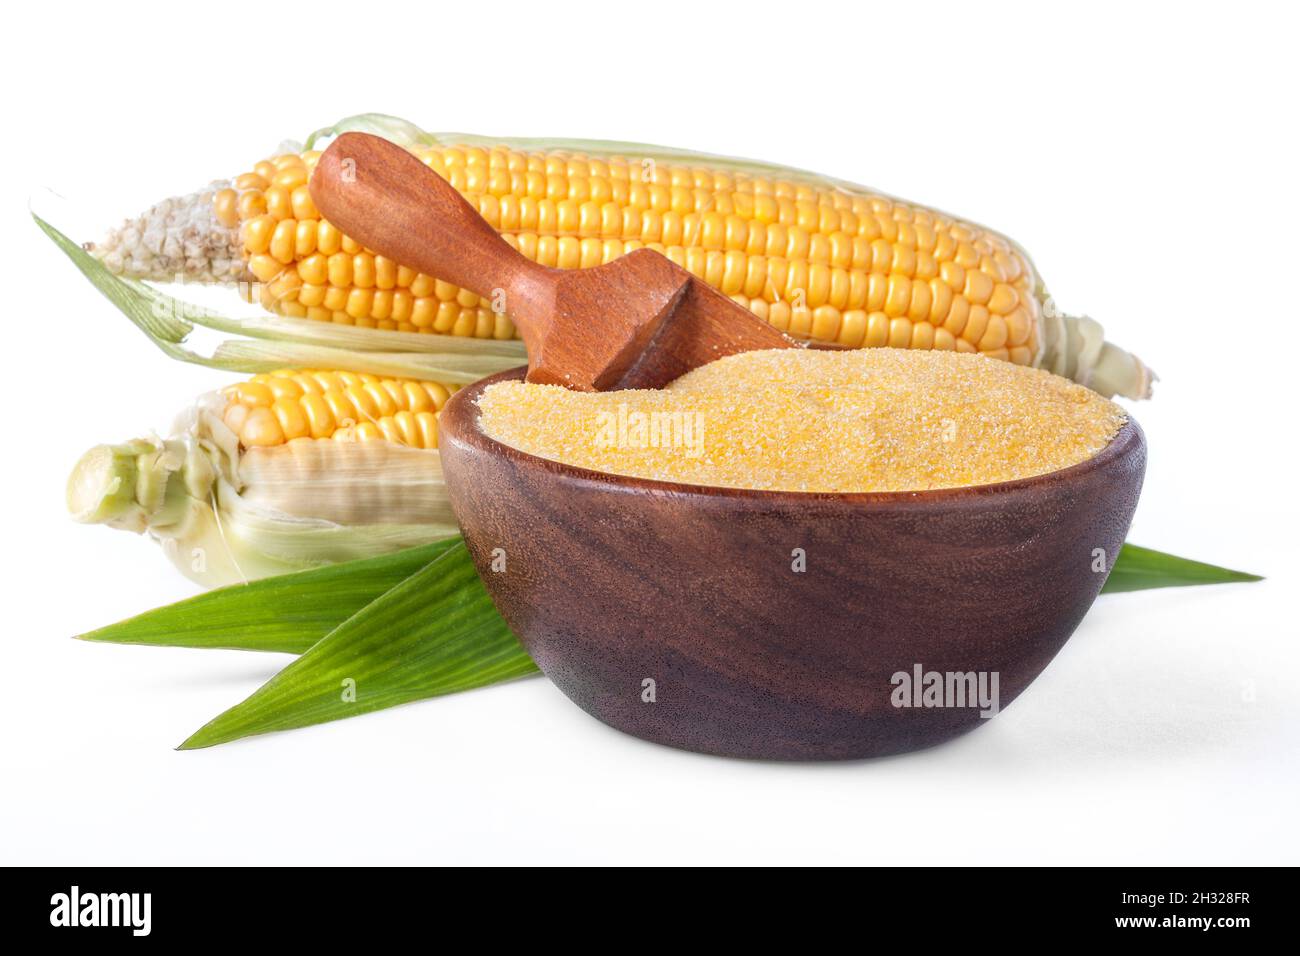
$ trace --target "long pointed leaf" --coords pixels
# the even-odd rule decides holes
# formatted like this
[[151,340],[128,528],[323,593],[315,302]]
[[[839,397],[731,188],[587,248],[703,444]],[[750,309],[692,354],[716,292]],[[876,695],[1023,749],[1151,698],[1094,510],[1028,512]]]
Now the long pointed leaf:
[[238,649],[302,654],[344,621],[461,541],[456,537],[396,553],[267,578],[208,592],[81,635],[87,641],[164,646]]
[[1126,543],[1123,547],[1103,588],[1101,593],[1114,593],[1150,589],[1224,583],[1262,581],[1260,576],[1203,563]]
[[343,623],[240,704],[218,716],[184,742],[180,749],[203,748],[253,735],[342,719],[418,700],[496,683],[533,673],[536,667],[495,610],[463,543],[458,543]]

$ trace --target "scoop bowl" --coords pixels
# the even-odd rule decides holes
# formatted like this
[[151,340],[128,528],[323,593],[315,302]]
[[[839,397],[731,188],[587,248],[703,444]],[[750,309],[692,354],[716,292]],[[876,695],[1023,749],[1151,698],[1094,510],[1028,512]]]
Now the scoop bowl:
[[518,368],[456,392],[440,416],[440,449],[451,502],[477,568],[499,611],[544,673],[574,702],[601,721],[640,738],[695,751],[729,756],[802,760],[874,757],[921,749],[969,732],[1016,698],[1056,655],[1094,601],[1125,539],[1141,490],[1146,460],[1144,433],[1131,418],[1098,456],[1066,469],[1014,482],[934,491],[890,493],[795,493],[691,486],[595,472],[540,458],[501,444],[479,429],[477,400],[488,384],[524,376]]

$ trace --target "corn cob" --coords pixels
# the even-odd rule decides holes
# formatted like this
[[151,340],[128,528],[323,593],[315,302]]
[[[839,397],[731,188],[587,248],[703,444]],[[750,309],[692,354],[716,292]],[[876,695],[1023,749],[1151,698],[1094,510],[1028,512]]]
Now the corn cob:
[[[424,136],[406,147],[449,182],[522,254],[549,267],[578,268],[601,264],[640,247],[654,248],[782,330],[798,338],[850,347],[895,347],[962,351],[1042,367],[1110,394],[1147,397],[1152,374],[1138,359],[1105,341],[1092,319],[1058,315],[1029,259],[1019,247],[998,233],[927,208],[810,174],[686,153],[638,157],[633,148],[546,149]],[[394,331],[492,339],[516,338],[512,321],[472,293],[372,253],[319,216],[306,185],[320,152],[308,149],[282,153],[204,191],[161,204],[91,248],[113,272],[138,278],[237,281],[269,311],[291,318]]]
[[227,403],[222,415],[224,423],[238,436],[244,448],[272,446],[301,438],[365,441],[383,440],[420,449],[437,449],[436,417],[456,387],[433,382],[383,378],[344,371],[282,370],[258,376],[224,391]]
[[91,448],[76,466],[68,482],[67,504],[75,519],[152,535],[181,571],[202,584],[213,586],[401,549],[455,534],[456,526],[443,485],[437,446],[436,415],[456,388],[433,382],[382,378],[343,371],[283,370],[254,377],[201,399],[181,417],[171,435]]

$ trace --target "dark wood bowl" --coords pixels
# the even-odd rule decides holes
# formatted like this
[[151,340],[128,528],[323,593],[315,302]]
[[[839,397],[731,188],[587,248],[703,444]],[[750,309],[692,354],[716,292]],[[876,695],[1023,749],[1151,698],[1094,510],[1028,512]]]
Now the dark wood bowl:
[[[1142,485],[1146,456],[1143,432],[1131,419],[1106,449],[1085,463],[1041,476],[1007,483],[918,493],[794,493],[701,487],[604,474],[539,458],[498,443],[479,430],[476,401],[487,384],[523,376],[515,369],[462,389],[440,414],[440,448],[451,501],[481,577],[500,611],[543,672],[582,709],[610,725],[645,739],[701,752],[754,758],[829,759],[877,756],[927,748],[980,725],[980,706],[896,706],[905,688],[894,675],[925,672],[997,674],[1000,706],[1005,707],[1048,665],[1094,601],[1127,533]],[[806,554],[806,571],[796,572],[795,548]]]

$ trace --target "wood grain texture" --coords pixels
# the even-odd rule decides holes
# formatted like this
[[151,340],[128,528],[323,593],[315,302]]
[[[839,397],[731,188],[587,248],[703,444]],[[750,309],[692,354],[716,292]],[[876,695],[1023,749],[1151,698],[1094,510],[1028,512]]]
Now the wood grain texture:
[[693,368],[729,354],[757,349],[797,347],[795,342],[655,251],[642,248],[607,264],[587,269],[559,270],[534,263],[508,245],[453,187],[403,148],[370,134],[344,133],[321,155],[308,187],[323,217],[366,247],[404,265],[462,287],[504,307],[520,330],[531,362],[528,380],[586,390],[660,387]]
[[[981,725],[978,709],[899,709],[891,704],[891,675],[921,665],[928,671],[997,671],[1003,709],[1048,665],[1094,601],[1107,574],[1093,572],[1094,548],[1104,549],[1108,569],[1124,541],[1141,489],[1147,455],[1141,429],[1131,420],[1099,456],[1065,470],[1013,483],[921,493],[808,494],[691,487],[591,472],[527,455],[489,439],[477,428],[476,398],[490,382],[523,375],[516,369],[459,391],[440,415],[440,448],[452,504],[483,581],[505,619],[550,680],[588,713],[637,737],[701,752],[754,758],[823,759],[881,756],[935,745]],[[792,571],[794,548],[806,552],[807,571]],[[646,678],[655,681],[655,703],[641,700]],[[493,558],[502,556],[506,570],[493,571]]]

